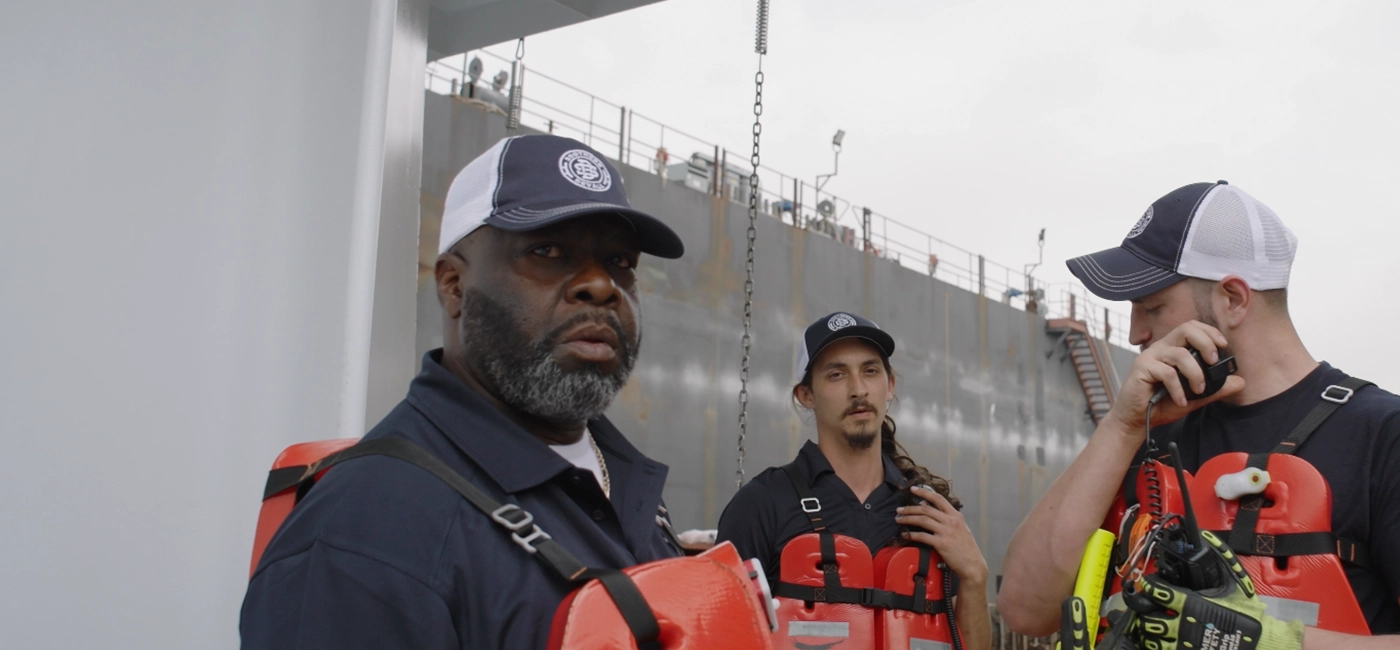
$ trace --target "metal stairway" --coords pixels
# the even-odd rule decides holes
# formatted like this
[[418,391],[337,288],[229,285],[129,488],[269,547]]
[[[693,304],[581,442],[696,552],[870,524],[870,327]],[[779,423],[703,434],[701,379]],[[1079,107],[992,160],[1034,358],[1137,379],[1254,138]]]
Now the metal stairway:
[[1098,424],[1111,408],[1114,398],[1116,371],[1109,365],[1108,352],[1089,336],[1089,326],[1083,321],[1068,319],[1052,319],[1047,322],[1047,332],[1060,335],[1056,345],[1046,354],[1049,358],[1062,344],[1065,349],[1061,359],[1070,358],[1087,401],[1087,409],[1094,423]]

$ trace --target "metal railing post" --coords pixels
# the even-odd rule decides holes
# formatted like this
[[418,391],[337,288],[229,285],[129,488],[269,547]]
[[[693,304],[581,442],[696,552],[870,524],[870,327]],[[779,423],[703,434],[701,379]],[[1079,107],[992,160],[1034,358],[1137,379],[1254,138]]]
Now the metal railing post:
[[793,186],[794,190],[792,206],[793,218],[793,225],[800,228],[801,226],[799,217],[800,209],[800,181],[795,176],[793,179]]
[[713,156],[711,163],[711,194],[717,196],[720,194],[720,187],[718,166],[720,161],[720,148],[715,144]]
[[588,130],[587,136],[588,140],[588,144],[591,148],[593,145],[593,132],[596,100],[597,98],[590,94],[590,106]]
[[873,246],[870,239],[871,233],[871,209],[867,207],[862,207],[862,235],[865,252],[868,253],[872,252]]
[[983,255],[978,255],[978,296],[985,296],[985,259]]
[[624,106],[620,107],[619,128],[618,159],[620,163],[626,164],[625,153],[625,138],[627,122],[626,118],[628,109]]
[[719,174],[720,181],[719,190],[719,196],[726,201],[731,199],[727,182],[727,149],[720,149]]

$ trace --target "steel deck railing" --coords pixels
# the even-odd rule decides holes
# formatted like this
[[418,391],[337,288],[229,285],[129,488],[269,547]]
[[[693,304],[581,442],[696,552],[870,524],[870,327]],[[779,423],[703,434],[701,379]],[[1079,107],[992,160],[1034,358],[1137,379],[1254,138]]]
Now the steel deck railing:
[[[1095,337],[1125,348],[1129,346],[1127,316],[1100,303],[1077,283],[1046,284],[1034,276],[994,261],[832,193],[818,190],[812,183],[766,166],[759,166],[761,206],[765,214],[801,228],[813,229],[858,249],[986,297],[1023,309],[1034,294],[1037,309],[1048,318],[1070,318],[1085,321]],[[521,124],[540,131],[573,137],[626,165],[690,184],[694,188],[747,205],[749,164],[747,156],[668,125],[628,107],[607,100],[530,68],[520,75],[523,86]],[[428,63],[426,89],[441,94],[469,94],[505,112],[513,78],[498,91],[491,90],[491,80],[502,67],[508,76],[511,60],[484,49]],[[467,78],[467,62],[479,55],[485,65],[482,78],[474,84]],[[696,173],[688,173],[685,164],[694,159]],[[726,173],[715,175],[715,160]]]

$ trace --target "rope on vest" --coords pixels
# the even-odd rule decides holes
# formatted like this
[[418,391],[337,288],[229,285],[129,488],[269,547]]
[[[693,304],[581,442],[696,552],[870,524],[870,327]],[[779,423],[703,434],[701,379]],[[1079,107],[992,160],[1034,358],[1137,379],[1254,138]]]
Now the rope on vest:
[[[741,384],[739,399],[736,487],[742,487],[744,478],[745,442],[747,430],[748,381],[750,362],[755,255],[756,221],[759,208],[758,177],[760,162],[760,146],[763,84],[764,80],[762,69],[763,56],[767,54],[767,39],[769,0],[758,0],[755,39],[755,52],[758,56],[758,67],[755,77],[754,121],[752,131],[751,173],[749,177],[749,205],[748,214],[746,271],[742,345]],[[714,173],[724,173],[717,169]]]

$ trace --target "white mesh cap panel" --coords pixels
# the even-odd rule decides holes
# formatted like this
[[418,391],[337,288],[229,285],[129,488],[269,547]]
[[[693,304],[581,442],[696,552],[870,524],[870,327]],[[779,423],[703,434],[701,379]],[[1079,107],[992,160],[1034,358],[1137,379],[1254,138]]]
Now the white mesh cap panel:
[[1264,235],[1265,251],[1266,258],[1271,261],[1291,261],[1296,251],[1296,239],[1292,232],[1288,230],[1271,210],[1262,204],[1257,204],[1258,211]]
[[1253,289],[1260,291],[1287,287],[1297,239],[1272,211],[1235,186],[1222,184],[1215,187],[1206,195],[1193,218],[1184,241],[1177,270],[1182,275],[1218,281],[1231,274],[1240,277]]
[[1190,249],[1203,255],[1249,262],[1255,259],[1254,241],[1248,213],[1243,200],[1233,192],[1215,190],[1207,199],[1194,216],[1192,228],[1197,232],[1190,245]]
[[450,185],[445,201],[439,241],[439,255],[464,237],[482,225],[495,207],[495,196],[500,176],[500,164],[514,137],[501,140],[462,169]]

